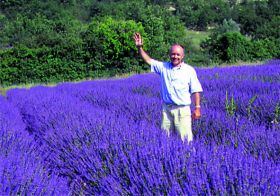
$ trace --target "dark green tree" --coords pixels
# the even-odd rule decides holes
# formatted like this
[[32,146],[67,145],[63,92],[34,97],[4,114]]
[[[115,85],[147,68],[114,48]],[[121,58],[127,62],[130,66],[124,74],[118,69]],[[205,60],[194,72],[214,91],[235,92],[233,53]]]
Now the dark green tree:
[[267,3],[264,1],[245,1],[235,6],[233,10],[232,15],[233,20],[240,24],[241,33],[244,35],[248,35],[254,37],[255,31],[267,21],[271,19],[267,13],[269,13],[268,6],[267,8]]
[[259,39],[270,38],[274,38],[279,39],[280,37],[280,15],[278,16],[274,16],[271,21],[268,21],[262,25],[257,29],[255,34],[255,38]]
[[247,61],[251,60],[250,52],[251,52],[250,40],[249,40],[239,32],[228,32],[219,37],[215,45],[212,46],[212,50],[215,56],[217,57],[224,62],[229,62],[234,63],[240,60],[243,61]]
[[176,0],[175,3],[175,7],[176,9],[175,14],[184,22],[186,27],[190,29],[201,30],[205,30],[210,26],[215,26],[221,23],[226,17],[226,19],[230,18],[230,5],[227,1],[219,0],[208,1],[204,0],[195,1],[193,0]]

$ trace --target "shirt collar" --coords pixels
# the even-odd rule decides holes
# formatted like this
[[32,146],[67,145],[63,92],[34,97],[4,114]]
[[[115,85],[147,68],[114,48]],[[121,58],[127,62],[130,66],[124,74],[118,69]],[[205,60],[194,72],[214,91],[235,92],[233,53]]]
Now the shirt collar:
[[171,62],[170,65],[171,69],[176,70],[178,70],[182,68],[184,64],[184,62],[182,62],[177,66],[173,66]]

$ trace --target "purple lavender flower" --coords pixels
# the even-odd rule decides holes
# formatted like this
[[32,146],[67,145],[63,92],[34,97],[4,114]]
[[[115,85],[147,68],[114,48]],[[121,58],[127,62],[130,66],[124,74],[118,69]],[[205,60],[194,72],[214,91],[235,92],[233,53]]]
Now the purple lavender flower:
[[[254,195],[278,195],[280,191],[280,131],[280,100],[280,78],[279,59],[263,65],[221,68],[201,68],[196,70],[204,89],[202,97],[202,119],[194,122],[193,127],[195,139],[191,144],[182,143],[180,139],[175,136],[168,137],[160,128],[160,115],[161,105],[159,87],[159,78],[153,74],[141,74],[118,80],[100,80],[75,83],[61,83],[54,87],[37,86],[30,89],[14,89],[7,92],[7,101],[3,102],[6,108],[14,108],[17,112],[12,114],[10,109],[6,110],[0,109],[0,113],[7,118],[7,123],[1,127],[6,131],[13,127],[20,131],[12,134],[23,134],[27,136],[2,140],[3,145],[8,147],[9,155],[5,160],[5,168],[0,173],[11,176],[15,168],[28,168],[17,176],[13,176],[17,193],[32,189],[37,193],[47,192],[56,195],[60,193],[83,195]],[[21,185],[35,172],[30,168],[38,168],[32,184]],[[27,160],[25,166],[16,165],[18,151],[22,160]],[[3,182],[6,194],[11,188],[10,181]],[[53,190],[56,183],[62,186]]]

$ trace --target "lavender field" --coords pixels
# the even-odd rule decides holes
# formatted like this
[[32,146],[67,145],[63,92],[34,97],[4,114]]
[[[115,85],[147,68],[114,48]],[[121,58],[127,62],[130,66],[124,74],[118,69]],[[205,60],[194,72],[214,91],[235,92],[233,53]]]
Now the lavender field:
[[195,141],[189,144],[183,143],[175,136],[169,137],[160,129],[161,107],[159,77],[155,74],[140,74],[121,79],[87,81],[78,83],[61,83],[54,87],[37,86],[30,89],[10,89],[5,97],[0,97],[0,160],[0,195],[131,195],[280,195],[280,60],[274,60],[262,65],[219,68],[201,68],[196,70],[204,90],[202,97],[202,119],[193,123]]

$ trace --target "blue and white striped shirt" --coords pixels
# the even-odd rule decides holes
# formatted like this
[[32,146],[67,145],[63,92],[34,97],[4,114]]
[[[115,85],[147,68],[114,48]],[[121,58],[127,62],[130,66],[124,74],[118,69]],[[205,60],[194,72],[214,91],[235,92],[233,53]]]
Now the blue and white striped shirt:
[[203,92],[202,87],[197,77],[196,72],[194,68],[187,64],[183,63],[179,66],[174,67],[170,62],[161,62],[153,59],[151,63],[151,72],[154,72],[160,75],[161,85],[161,95],[163,100],[165,104],[187,105],[191,105],[191,94],[197,92]]

